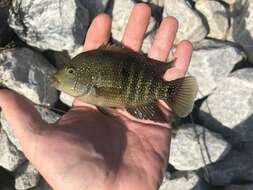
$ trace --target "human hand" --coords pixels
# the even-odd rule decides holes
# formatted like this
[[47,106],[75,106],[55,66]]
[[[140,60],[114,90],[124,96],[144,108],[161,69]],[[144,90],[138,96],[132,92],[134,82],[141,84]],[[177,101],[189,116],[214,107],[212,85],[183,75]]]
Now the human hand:
[[[50,185],[56,190],[95,190],[105,190],[109,189],[120,190],[151,190],[156,189],[159,185],[166,167],[169,152],[170,138],[170,124],[158,124],[151,122],[150,123],[132,120],[120,114],[116,117],[110,117],[103,114],[97,110],[95,106],[89,105],[76,100],[73,104],[72,109],[67,113],[63,115],[57,123],[50,125],[42,120],[30,101],[19,95],[8,90],[0,90],[0,105],[6,118],[14,129],[15,134],[19,140],[23,151],[27,157],[35,166]],[[137,4],[134,8],[128,22],[122,42],[126,46],[136,51],[140,50],[150,17],[150,8],[144,4]],[[173,17],[168,17],[163,20],[159,29],[156,35],[148,56],[161,61],[166,61],[174,40],[177,28],[177,22]],[[100,45],[109,41],[111,26],[111,18],[105,14],[101,14],[94,19],[89,29],[84,46],[85,50],[97,49]],[[174,55],[176,59],[174,67],[168,70],[165,75],[165,79],[170,80],[184,76],[190,60],[192,48],[191,43],[184,41],[178,45]]]

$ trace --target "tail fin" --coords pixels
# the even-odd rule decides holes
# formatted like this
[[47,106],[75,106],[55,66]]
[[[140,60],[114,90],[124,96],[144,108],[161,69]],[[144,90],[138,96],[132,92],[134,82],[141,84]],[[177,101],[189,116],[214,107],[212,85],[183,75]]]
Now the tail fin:
[[194,100],[197,94],[198,89],[198,85],[196,79],[191,76],[190,76],[182,78],[171,81],[166,82],[167,92],[164,102],[165,101],[179,117],[185,117],[192,111],[194,103]]

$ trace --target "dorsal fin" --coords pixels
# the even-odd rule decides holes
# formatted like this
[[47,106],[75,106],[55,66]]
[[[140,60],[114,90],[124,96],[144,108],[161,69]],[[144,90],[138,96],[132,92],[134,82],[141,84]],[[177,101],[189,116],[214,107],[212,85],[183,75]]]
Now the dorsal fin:
[[161,75],[161,77],[163,77],[162,75],[164,74],[167,69],[172,67],[172,63],[176,60],[175,59],[171,61],[167,62],[164,62],[150,58],[145,54],[141,52],[136,52],[129,48],[122,45],[122,44],[117,43],[111,44],[113,43],[109,43],[107,44],[103,44],[97,49],[105,50],[122,53],[128,53],[130,57],[131,56],[135,57],[135,58],[137,61],[138,62],[145,64],[151,67],[153,71],[154,71],[158,74],[156,75]]
[[135,52],[129,48],[126,47],[121,44],[117,43],[112,43],[114,44],[110,43],[106,43],[108,44],[102,44],[98,49],[108,50],[116,52]]

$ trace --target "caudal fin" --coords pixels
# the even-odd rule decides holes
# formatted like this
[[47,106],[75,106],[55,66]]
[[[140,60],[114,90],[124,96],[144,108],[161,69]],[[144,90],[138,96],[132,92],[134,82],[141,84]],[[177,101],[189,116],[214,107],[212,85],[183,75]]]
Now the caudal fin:
[[[192,111],[194,103],[194,100],[197,94],[198,89],[198,85],[196,80],[193,76],[189,76],[187,77],[178,79],[171,81],[166,82],[167,89],[167,93],[165,101],[179,117],[186,117]],[[172,90],[176,90],[172,96]]]

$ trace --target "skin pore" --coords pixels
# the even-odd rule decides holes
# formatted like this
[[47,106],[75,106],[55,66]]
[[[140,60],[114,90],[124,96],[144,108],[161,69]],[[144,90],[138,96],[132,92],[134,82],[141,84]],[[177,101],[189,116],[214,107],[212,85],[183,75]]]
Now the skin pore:
[[[17,138],[19,139],[22,149],[26,156],[39,171],[48,183],[56,190],[112,190],[155,190],[159,186],[168,161],[170,141],[170,123],[166,124],[160,124],[137,121],[127,117],[123,111],[118,112],[117,118],[107,116],[98,111],[96,107],[82,102],[76,99],[71,110],[62,116],[58,122],[50,125],[43,121],[31,102],[22,96],[15,93],[9,90],[0,90],[0,105],[6,118],[11,125]],[[139,51],[143,43],[144,35],[148,25],[151,13],[150,8],[145,4],[140,3],[134,6],[125,31],[122,43],[135,51]],[[178,25],[177,21],[171,17],[167,17],[163,19],[147,56],[162,61],[166,61],[174,41]],[[88,31],[84,45],[84,51],[98,48],[100,45],[108,42],[110,37],[111,25],[111,18],[105,14],[100,14],[93,21]],[[192,51],[192,46],[190,42],[186,41],[182,41],[177,46],[174,56],[176,60],[173,67],[167,71],[164,77],[167,81],[185,76],[190,60]],[[169,108],[165,108],[168,112]]]

